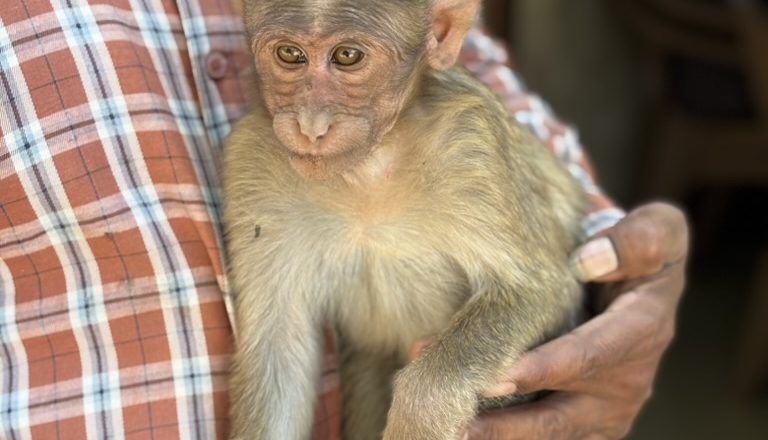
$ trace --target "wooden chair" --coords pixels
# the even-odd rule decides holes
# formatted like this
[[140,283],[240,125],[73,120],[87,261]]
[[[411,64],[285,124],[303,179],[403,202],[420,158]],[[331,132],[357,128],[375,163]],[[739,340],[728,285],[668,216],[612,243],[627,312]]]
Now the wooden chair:
[[[693,188],[731,188],[743,186],[768,188],[768,13],[765,0],[724,0],[715,3],[692,0],[622,0],[620,7],[627,20],[647,44],[653,65],[654,87],[657,98],[656,129],[644,171],[643,184],[646,194],[680,200]],[[718,116],[698,114],[670,95],[669,62],[677,58],[693,60],[740,74],[743,82],[748,111]],[[753,394],[768,384],[768,267],[768,248],[758,260],[746,335],[743,339],[742,355],[738,361],[736,379],[738,391],[743,395]],[[707,219],[703,221],[705,231],[699,230],[697,235],[699,243],[714,233],[718,215],[724,203],[725,190],[720,190],[720,197],[710,194]]]
[[[759,0],[723,0],[721,4],[691,0],[622,0],[621,7],[629,22],[647,44],[653,67],[654,87],[657,98],[656,134],[649,151],[643,186],[646,193],[679,200],[695,186],[733,187],[740,185],[768,185],[768,75],[767,56],[768,20]],[[733,118],[696,114],[669,95],[669,68],[674,59],[691,60],[733,72],[743,72],[751,116],[742,118]]]
[[[768,248],[765,248],[756,265],[756,278],[753,284],[751,314],[743,347],[739,375],[740,391],[746,395],[768,387],[768,318],[768,257]],[[750,79],[760,103],[762,111],[761,115],[763,128],[768,127],[768,18],[768,8],[759,9],[755,4],[757,0],[731,0],[738,14],[745,45],[745,52],[750,63]],[[764,178],[768,179],[768,162],[763,161]],[[768,149],[768,141],[763,144],[764,151]]]
[[514,5],[514,1],[508,0],[484,0],[483,5],[483,20],[487,28],[494,37],[508,41],[510,36],[510,24],[511,12]]

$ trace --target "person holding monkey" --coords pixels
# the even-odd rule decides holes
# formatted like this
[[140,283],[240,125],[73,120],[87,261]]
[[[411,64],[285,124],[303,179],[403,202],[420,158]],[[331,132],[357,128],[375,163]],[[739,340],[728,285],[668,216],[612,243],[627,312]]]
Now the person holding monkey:
[[[226,437],[226,383],[230,338],[218,229],[219,210],[215,169],[221,141],[245,107],[246,81],[237,72],[250,64],[244,48],[242,28],[228,1],[202,1],[187,3],[166,2],[18,3],[0,8],[0,134],[0,205],[0,298],[3,304],[0,338],[5,349],[0,357],[0,432],[4,438],[103,438],[113,436],[203,438]],[[583,159],[570,133],[559,125],[539,124],[543,109],[515,89],[514,77],[498,64],[503,61],[482,35],[474,33],[468,47],[482,50],[466,58],[469,66],[487,73],[486,80],[507,87],[507,103],[516,108],[514,115],[550,141],[557,155],[568,162],[595,196],[585,228],[596,238],[575,253],[575,265],[586,279],[607,283],[606,310],[573,332],[530,353],[520,361],[493,393],[555,390],[540,402],[480,417],[469,433],[470,438],[579,438],[593,434],[615,439],[624,435],[649,394],[658,362],[673,334],[675,310],[682,290],[687,243],[686,225],[678,210],[657,203],[637,209],[615,225],[616,212],[607,208],[586,176]],[[334,432],[319,419],[317,434]],[[333,419],[333,407],[325,405],[326,421]],[[326,402],[332,399],[334,387],[329,382]]]

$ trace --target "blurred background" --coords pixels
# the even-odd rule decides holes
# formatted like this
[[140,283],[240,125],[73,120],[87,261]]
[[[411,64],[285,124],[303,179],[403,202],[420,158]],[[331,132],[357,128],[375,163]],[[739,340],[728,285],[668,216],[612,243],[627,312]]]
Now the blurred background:
[[486,0],[486,26],[512,49],[513,62],[531,90],[543,96],[563,119],[578,128],[582,140],[593,157],[602,185],[626,208],[659,197],[682,205],[690,215],[694,237],[689,284],[680,312],[677,339],[665,359],[652,402],[642,414],[630,439],[640,440],[691,439],[768,439],[768,0]]

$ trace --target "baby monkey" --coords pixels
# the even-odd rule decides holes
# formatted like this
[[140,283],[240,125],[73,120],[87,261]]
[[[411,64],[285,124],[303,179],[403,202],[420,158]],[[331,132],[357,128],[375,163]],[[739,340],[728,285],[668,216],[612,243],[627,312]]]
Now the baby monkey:
[[[493,93],[454,65],[464,38],[478,13],[480,0],[247,0],[244,14],[256,69],[258,100],[228,139],[224,172],[229,273],[235,296],[238,340],[231,383],[233,437],[245,440],[303,440],[310,437],[320,374],[324,326],[339,335],[344,431],[345,439],[430,440],[459,438],[479,409],[479,395],[528,350],[572,326],[581,302],[581,287],[568,268],[568,256],[580,238],[583,196],[578,186],[547,150],[516,126]],[[437,334],[436,340],[417,361],[407,364],[407,353],[415,340]]]

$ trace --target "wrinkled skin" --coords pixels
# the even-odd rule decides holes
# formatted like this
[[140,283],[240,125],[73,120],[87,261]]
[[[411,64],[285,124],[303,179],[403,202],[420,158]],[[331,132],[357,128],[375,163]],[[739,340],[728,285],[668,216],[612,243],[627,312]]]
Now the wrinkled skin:
[[[330,39],[320,39],[308,34],[305,38],[287,39],[278,34],[258,40],[254,47],[259,78],[265,99],[265,106],[272,116],[275,133],[297,169],[309,176],[319,179],[324,179],[355,164],[370,155],[371,150],[392,127],[409,93],[409,88],[404,91],[395,82],[401,72],[395,72],[390,61],[395,55],[387,48],[380,45],[364,34],[333,35]],[[346,41],[365,52],[365,57],[356,65],[343,70],[328,63],[326,59],[334,48]],[[293,66],[279,61],[275,56],[276,48],[282,45],[289,45],[301,48],[309,62]],[[376,85],[376,91],[371,92],[371,84]],[[378,99],[375,106],[372,99],[375,95]]]
[[[302,1],[283,2],[275,11],[265,2],[251,1],[246,3],[245,15],[255,60],[257,83],[264,106],[272,118],[274,131],[296,170],[310,179],[325,180],[354,167],[370,156],[378,143],[393,127],[411,99],[426,66],[438,71],[447,70],[455,64],[464,36],[474,20],[480,0],[442,0],[432,3],[422,1],[421,12],[415,2],[407,7],[398,6],[393,2],[362,1],[356,6],[365,6],[367,14],[357,14],[354,8],[343,8],[341,4],[316,2],[315,9],[319,24],[308,20],[302,9]],[[335,56],[340,48],[353,49],[364,56],[352,64],[339,63]],[[431,7],[433,24],[429,30],[419,21],[410,25],[408,15],[420,17]],[[280,48],[292,48],[302,55],[300,59],[287,61],[279,56]],[[390,17],[388,23],[365,21],[367,15],[374,17]],[[283,27],[274,23],[284,20]]]
[[[620,262],[618,269],[592,280],[603,285],[601,300],[609,304],[605,311],[572,332],[534,350],[521,359],[508,373],[505,381],[487,392],[489,396],[550,390],[555,392],[534,403],[479,416],[464,438],[475,440],[556,439],[572,440],[585,439],[620,439],[628,434],[635,419],[652,393],[653,384],[660,360],[673,338],[677,306],[683,292],[688,251],[688,229],[684,216],[678,209],[666,204],[656,203],[641,207],[628,215],[622,222],[594,238],[610,237]],[[413,353],[417,354],[429,340],[425,339],[415,345]]]
[[[394,125],[410,97],[420,72],[418,58],[424,51],[424,45],[407,44],[407,40],[424,41],[427,37],[424,29],[413,35],[393,25],[382,24],[380,32],[387,34],[386,38],[370,31],[371,27],[362,15],[328,4],[317,3],[315,12],[319,18],[313,21],[306,17],[304,1],[284,2],[278,9],[261,2],[248,2],[246,16],[252,43],[251,49],[255,59],[257,83],[264,106],[273,120],[274,132],[297,171],[311,179],[325,180],[362,162]],[[391,7],[386,4],[369,3],[370,15],[391,16]],[[342,56],[351,53],[359,54],[358,58]]]

